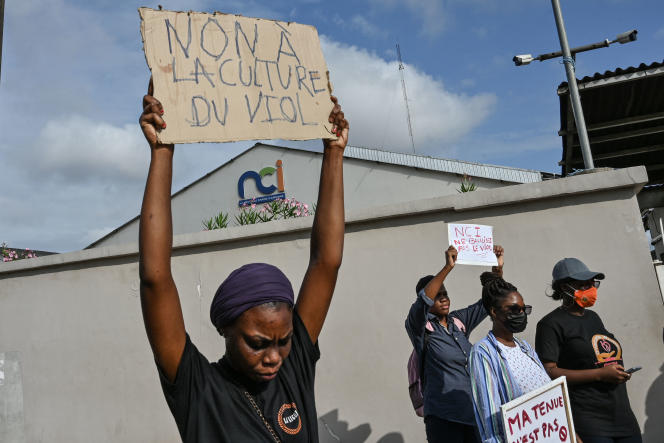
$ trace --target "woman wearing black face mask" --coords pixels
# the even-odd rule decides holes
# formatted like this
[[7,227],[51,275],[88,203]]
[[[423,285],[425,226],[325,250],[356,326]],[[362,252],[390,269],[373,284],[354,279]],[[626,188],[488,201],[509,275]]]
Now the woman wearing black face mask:
[[471,382],[475,415],[482,441],[486,443],[504,443],[504,434],[501,417],[501,405],[521,396],[548,383],[550,379],[531,345],[524,340],[516,338],[514,334],[525,330],[527,323],[527,316],[531,313],[532,307],[525,304],[516,287],[504,280],[497,274],[486,272],[480,276],[483,286],[482,301],[493,322],[493,327],[487,336],[473,346],[470,356]]
[[590,271],[586,265],[576,258],[565,258],[554,265],[551,297],[555,300],[562,300],[562,305],[537,322],[536,349],[549,375],[554,378],[564,375],[568,381],[570,398],[576,431],[586,443],[638,443],[642,441],[639,426],[629,404],[625,383],[632,376],[624,371],[621,345],[613,335],[606,330],[599,316],[589,308],[595,304],[600,280],[604,280],[604,274]]

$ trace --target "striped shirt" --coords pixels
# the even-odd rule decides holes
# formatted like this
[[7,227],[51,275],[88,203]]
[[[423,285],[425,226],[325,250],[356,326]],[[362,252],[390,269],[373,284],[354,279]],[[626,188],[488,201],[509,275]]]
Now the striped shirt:
[[[512,374],[503,351],[499,346],[493,332],[489,332],[487,336],[473,346],[470,356],[469,362],[471,373],[471,385],[475,417],[478,425],[478,429],[483,443],[504,443],[504,433],[501,414],[501,405],[519,397],[524,393]],[[536,365],[546,375],[545,371],[535,351],[529,343],[524,340],[513,338],[516,344]]]

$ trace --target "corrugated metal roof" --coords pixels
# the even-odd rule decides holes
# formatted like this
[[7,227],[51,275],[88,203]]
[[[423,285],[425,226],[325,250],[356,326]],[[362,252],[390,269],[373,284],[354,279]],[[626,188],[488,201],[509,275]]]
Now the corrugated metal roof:
[[[584,116],[595,166],[619,168],[642,165],[646,165],[650,184],[664,183],[664,61],[648,64],[641,64],[637,67],[620,68],[586,77],[578,81]],[[563,149],[561,163],[563,176],[584,165],[579,144],[579,140],[571,108],[567,83],[562,83],[558,89],[560,105],[561,131]]]
[[459,174],[466,174],[470,176],[517,183],[529,183],[542,181],[542,174],[538,171],[492,165],[424,156],[412,154],[392,152],[353,146],[349,146],[345,149],[344,157],[365,160],[436,171]]
[[[617,68],[613,71],[606,71],[603,73],[596,72],[593,76],[585,76],[581,79],[576,79],[580,89],[614,83],[621,81],[631,80],[636,76],[659,75],[664,73],[664,61],[661,62],[654,62],[648,65],[642,62],[638,67],[631,66],[626,68]],[[563,81],[558,88],[558,95],[567,93],[568,83]]]

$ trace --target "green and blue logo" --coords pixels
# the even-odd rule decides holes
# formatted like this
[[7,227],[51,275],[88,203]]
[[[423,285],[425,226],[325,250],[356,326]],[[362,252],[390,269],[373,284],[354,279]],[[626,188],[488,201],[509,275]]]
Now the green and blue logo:
[[[279,199],[285,199],[285,191],[283,173],[282,160],[277,160],[276,164],[276,168],[270,166],[262,168],[259,172],[253,171],[247,171],[242,174],[238,181],[238,194],[240,198],[238,205],[239,207],[254,203],[260,204]],[[253,179],[258,190],[263,196],[252,198],[245,198],[244,184],[247,179]],[[277,178],[277,185],[264,186],[263,178],[267,176],[272,176],[276,172]]]

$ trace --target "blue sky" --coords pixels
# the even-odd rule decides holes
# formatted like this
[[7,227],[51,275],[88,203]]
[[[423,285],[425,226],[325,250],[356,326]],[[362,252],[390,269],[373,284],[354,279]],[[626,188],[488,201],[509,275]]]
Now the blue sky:
[[[561,153],[557,85],[565,79],[563,66],[556,60],[516,68],[511,61],[513,55],[523,53],[537,54],[560,49],[550,2],[542,0],[380,0],[323,2],[317,0],[267,1],[159,1],[167,9],[227,12],[311,24],[318,28],[334,88],[352,125],[350,144],[403,152],[410,151],[394,43],[401,45],[417,152],[421,154],[557,172]],[[0,161],[3,177],[3,191],[0,195],[0,243],[61,252],[79,249],[138,214],[149,156],[136,122],[149,74],[142,51],[137,6],[157,7],[157,3],[101,0],[6,1],[0,103]],[[639,32],[638,41],[578,55],[576,77],[664,59],[664,5],[661,1],[569,0],[562,4],[571,47],[599,41],[635,27]],[[245,142],[223,145],[210,144],[177,147],[173,190],[177,190],[253,144]]]

